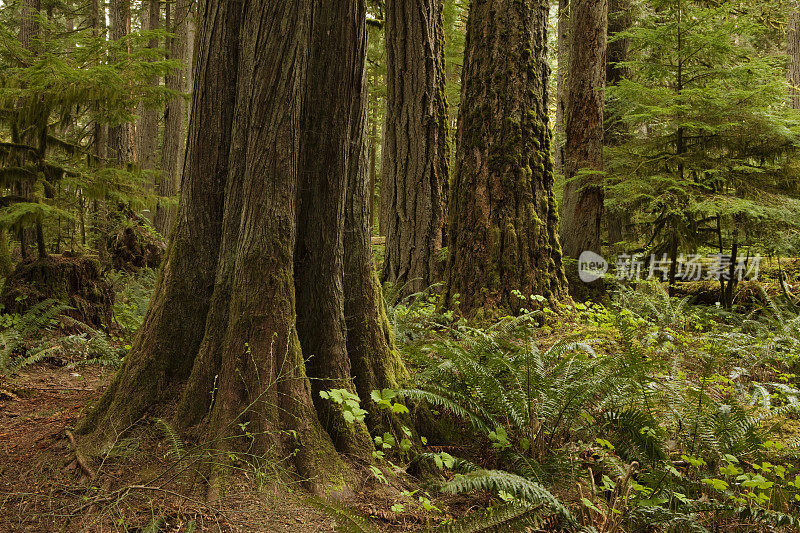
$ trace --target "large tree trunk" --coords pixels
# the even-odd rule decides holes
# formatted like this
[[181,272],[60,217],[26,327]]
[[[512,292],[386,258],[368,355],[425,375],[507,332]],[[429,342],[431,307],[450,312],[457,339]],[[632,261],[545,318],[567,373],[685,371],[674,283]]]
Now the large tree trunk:
[[[162,175],[156,191],[161,198],[174,197],[179,193],[185,149],[186,102],[183,96],[177,96],[168,100],[165,111],[164,138],[162,148]],[[166,77],[166,88],[181,93],[188,92],[187,83],[190,59],[188,55],[191,0],[179,0],[173,5],[168,4],[168,30],[175,35],[168,42],[169,58],[179,62],[181,66]],[[155,227],[163,235],[168,237],[174,226],[178,209],[167,202],[160,202],[156,208]]]
[[[394,384],[403,367],[391,346],[388,324],[381,310],[369,248],[366,167],[363,0],[349,0],[348,9],[333,9],[333,0],[318,4],[312,32],[312,0],[295,0],[286,2],[207,0],[200,34],[185,172],[178,222],[145,323],[119,375],[79,428],[89,452],[106,445],[143,415],[180,394],[175,423],[193,435],[213,438],[218,448],[240,448],[274,459],[293,457],[297,471],[321,482],[347,473],[334,448],[363,454],[370,442],[363,427],[357,425],[345,430],[333,420],[317,416],[302,349],[315,350],[310,367],[314,379],[334,379],[313,385],[314,390],[344,386],[362,393],[363,382],[376,389]],[[344,259],[307,255],[313,243]],[[316,209],[344,221],[344,229]],[[326,406],[318,404],[321,414],[335,414]]]
[[[191,370],[202,339],[215,281],[222,228],[222,217],[236,95],[239,37],[243,0],[231,1],[207,1],[204,15],[207,20],[200,30],[195,85],[202,89],[203,97],[195,97],[192,102],[194,117],[190,124],[181,213],[176,231],[171,241],[147,315],[134,343],[131,354],[98,404],[81,423],[79,431],[89,436],[88,448],[102,449],[116,438],[115,429],[120,432],[136,421],[155,403],[172,397],[175,385],[185,379]],[[190,406],[210,403],[208,395],[214,384],[214,368],[208,386],[200,388]]]
[[[108,142],[109,157],[123,165],[135,160],[134,130],[131,123],[124,123],[109,127]],[[110,38],[114,41],[119,41],[125,38],[130,32],[131,0],[110,0]]]
[[604,104],[604,92],[606,69],[607,0],[571,0],[570,19],[575,22],[570,27],[569,67],[567,77],[567,101],[565,127],[564,167],[566,184],[564,192],[561,225],[561,242],[565,256],[577,259],[583,251],[591,251],[599,254],[601,244],[600,227],[603,205],[602,175],[597,174],[603,170]]
[[[21,111],[17,118],[16,123],[12,129],[12,142],[38,147],[37,153],[32,158],[30,153],[21,153],[16,157],[15,166],[37,165],[34,158],[40,162],[44,159],[44,141],[41,134],[42,129],[47,127],[45,122],[31,123],[31,118]],[[41,14],[41,0],[23,0],[20,21],[19,41],[23,48],[36,55],[41,47],[41,26],[39,18]],[[37,221],[34,226],[21,227],[18,232],[18,237],[20,241],[20,251],[23,261],[29,257],[29,246],[37,241],[40,257],[44,245],[42,233],[41,221]],[[34,184],[26,179],[13,183],[12,190],[15,195],[30,201],[35,201],[32,197]],[[21,105],[19,109],[25,109],[25,105]]]
[[787,28],[787,52],[790,61],[788,75],[788,79],[790,87],[790,94],[791,104],[793,109],[800,109],[800,11],[793,11],[789,16]]
[[[344,277],[345,311],[347,330],[347,350],[357,391],[363,401],[362,407],[368,411],[367,426],[375,433],[386,429],[386,419],[374,403],[368,400],[371,391],[386,388],[396,388],[410,377],[399,353],[395,348],[392,328],[387,316],[373,259],[371,244],[371,210],[367,163],[367,147],[365,135],[367,106],[363,105],[353,110],[358,113],[351,118],[351,138],[347,185],[345,201],[344,264]],[[361,101],[365,104],[367,100],[367,84],[363,83],[361,90]]]
[[550,151],[551,136],[547,112],[547,88],[549,69],[546,60],[546,32],[549,5],[544,0],[474,0],[468,19],[459,123],[456,168],[448,213],[450,228],[450,248],[446,297],[446,304],[452,304],[455,293],[460,294],[462,311],[469,313],[482,308],[509,307],[513,310],[521,305],[512,291],[519,290],[525,295],[536,294],[555,299],[565,296],[565,281],[557,232],[558,220],[553,192],[553,166]]
[[419,292],[438,280],[442,269],[439,264],[444,222],[444,198],[448,177],[447,106],[444,94],[444,56],[441,0],[388,0],[386,4],[386,19],[385,36],[387,56],[387,111],[382,161],[381,215],[386,224],[386,244],[382,281],[404,285],[403,293],[407,295]]
[[359,152],[351,154],[350,144],[361,140],[353,138],[354,123],[360,120],[366,101],[362,99],[366,53],[365,3],[361,0],[317,0],[314,11],[309,70],[302,117],[300,162],[302,170],[298,200],[297,242],[295,252],[295,288],[297,303],[297,328],[308,371],[317,412],[339,451],[370,458],[372,450],[371,439],[363,424],[348,424],[334,405],[318,396],[321,390],[344,389],[356,393],[347,351],[343,283],[344,268],[343,263],[345,226],[344,209],[349,167],[361,165]]

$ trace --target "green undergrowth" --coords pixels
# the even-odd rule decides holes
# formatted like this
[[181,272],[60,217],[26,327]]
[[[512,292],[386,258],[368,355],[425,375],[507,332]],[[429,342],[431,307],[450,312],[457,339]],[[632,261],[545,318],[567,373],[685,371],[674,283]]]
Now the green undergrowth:
[[[760,305],[744,314],[727,312],[715,307],[689,305],[689,299],[669,298],[660,284],[643,284],[635,289],[617,287],[607,302],[577,304],[554,311],[546,309],[505,318],[489,326],[475,327],[439,310],[435,296],[423,295],[394,303],[388,312],[408,362],[417,370],[414,383],[396,392],[398,403],[423,404],[454,429],[450,442],[440,436],[414,448],[419,460],[429,460],[440,468],[431,486],[446,493],[490,494],[494,501],[483,513],[507,512],[510,520],[531,517],[572,530],[639,531],[797,530],[800,525],[800,393],[797,375],[800,371],[800,316],[791,303],[778,301],[764,294]],[[475,519],[459,530],[478,531]],[[438,450],[447,449],[447,462]]]

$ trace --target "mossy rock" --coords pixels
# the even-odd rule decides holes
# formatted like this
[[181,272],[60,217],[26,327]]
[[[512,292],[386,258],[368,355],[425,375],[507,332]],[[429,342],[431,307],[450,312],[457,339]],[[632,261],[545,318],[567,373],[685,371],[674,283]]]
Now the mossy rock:
[[45,258],[21,262],[7,278],[0,299],[5,313],[16,313],[23,314],[34,305],[49,299],[57,300],[73,308],[64,313],[69,316],[95,328],[111,329],[113,322],[113,312],[114,294],[109,284],[102,278],[100,264],[94,257],[65,254],[63,255],[52,255]]
[[107,246],[112,265],[114,269],[130,272],[135,272],[143,268],[157,268],[160,264],[166,250],[166,244],[143,217],[132,213],[128,211],[127,218],[121,225],[118,230],[109,236]]

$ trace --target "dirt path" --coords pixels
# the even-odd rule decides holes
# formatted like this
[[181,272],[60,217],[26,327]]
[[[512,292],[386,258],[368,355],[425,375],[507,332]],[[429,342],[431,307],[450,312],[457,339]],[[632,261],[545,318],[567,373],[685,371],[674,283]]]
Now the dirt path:
[[96,480],[87,480],[74,463],[74,454],[64,432],[75,423],[86,403],[98,397],[111,379],[112,371],[97,366],[69,369],[43,365],[28,370],[10,380],[0,380],[0,532],[101,531],[141,531],[151,523],[159,524],[157,531],[333,532],[337,526],[335,517],[304,504],[302,492],[282,484],[258,492],[229,490],[222,507],[213,508],[204,504],[196,486],[168,486],[160,490],[128,488],[143,484],[143,472],[155,472],[169,464],[166,460],[168,452],[161,443],[137,443],[134,456],[109,461]]

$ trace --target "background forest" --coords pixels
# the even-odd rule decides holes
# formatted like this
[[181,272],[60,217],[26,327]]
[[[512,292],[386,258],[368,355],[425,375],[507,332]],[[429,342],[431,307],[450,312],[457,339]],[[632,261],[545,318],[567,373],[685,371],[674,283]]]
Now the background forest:
[[0,531],[800,531],[800,108],[800,5],[782,0],[472,0],[0,0]]

